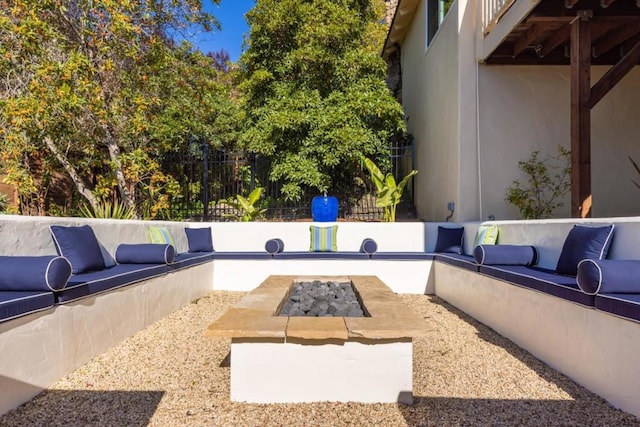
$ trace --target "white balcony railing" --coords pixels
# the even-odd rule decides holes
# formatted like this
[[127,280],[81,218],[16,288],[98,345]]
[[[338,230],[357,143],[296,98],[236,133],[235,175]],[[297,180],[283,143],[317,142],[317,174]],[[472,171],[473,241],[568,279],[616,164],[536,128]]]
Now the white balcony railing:
[[484,35],[488,34],[502,16],[513,4],[517,0],[482,0],[482,30]]

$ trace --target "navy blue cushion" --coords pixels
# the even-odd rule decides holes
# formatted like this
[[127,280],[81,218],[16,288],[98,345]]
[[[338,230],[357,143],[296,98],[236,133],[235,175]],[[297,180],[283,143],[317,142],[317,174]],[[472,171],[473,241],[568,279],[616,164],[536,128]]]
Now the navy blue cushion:
[[228,260],[259,260],[263,259],[267,260],[271,260],[274,256],[280,254],[271,254],[264,252],[213,252],[213,259]]
[[370,255],[365,253],[357,252],[281,252],[273,255],[274,259],[317,259],[330,260],[353,259],[369,259]]
[[54,295],[52,292],[30,291],[0,291],[0,321],[5,321],[39,311],[52,307],[54,304]]
[[365,238],[362,242],[360,248],[360,252],[366,253],[369,254],[374,254],[377,250],[377,244],[374,239],[370,238]]
[[578,285],[582,291],[589,294],[606,293],[640,294],[640,260],[598,260],[588,259],[580,261],[578,265],[577,278],[576,278]]
[[599,294],[595,296],[595,303],[596,309],[629,319],[640,322],[640,294]]
[[439,253],[435,255],[435,260],[451,265],[458,267],[464,268],[469,270],[477,272],[479,269],[479,267],[472,256],[468,255],[452,253]]
[[107,291],[116,288],[132,284],[144,280],[163,275],[168,273],[169,267],[165,264],[119,264],[110,268],[98,271],[72,275],[65,288],[55,294],[57,303],[64,303]]
[[265,244],[265,251],[268,253],[272,254],[282,252],[284,249],[284,243],[281,239],[277,238],[272,238],[274,239],[269,239]]
[[215,252],[206,253],[204,252],[197,253],[180,253],[176,255],[173,262],[169,266],[171,270],[177,270],[205,263],[213,260]]
[[117,262],[121,264],[170,264],[174,261],[175,251],[172,245],[168,244],[157,244],[150,243],[146,244],[121,244],[117,247],[115,257]]
[[614,224],[606,226],[598,227],[592,227],[576,225],[570,231],[563,245],[562,250],[556,268],[556,273],[576,276],[578,263],[584,259],[605,259],[613,238]]
[[378,260],[433,260],[436,254],[424,252],[377,252],[371,255],[371,259]]
[[210,252],[214,251],[213,247],[211,227],[207,227],[203,228],[185,228],[185,233],[187,238],[188,244],[188,252]]
[[473,251],[473,257],[478,264],[491,265],[522,265],[527,266],[536,264],[538,260],[538,254],[536,248],[532,246],[516,245],[477,245]]
[[570,277],[557,274],[552,270],[537,267],[517,266],[492,266],[482,265],[480,268],[480,273],[521,286],[532,289],[551,295],[565,299],[569,301],[588,306],[594,306],[594,296],[583,293],[578,286],[574,277]]
[[0,256],[0,291],[55,291],[64,288],[71,274],[71,265],[66,258],[59,256]]
[[88,225],[76,227],[72,227],[56,226],[54,225],[50,227],[52,235],[58,254],[68,259],[71,264],[73,273],[75,274],[104,269],[105,265],[100,246],[92,229]]
[[444,252],[461,254],[463,245],[464,227],[452,228],[438,226],[437,242],[436,243],[435,252]]

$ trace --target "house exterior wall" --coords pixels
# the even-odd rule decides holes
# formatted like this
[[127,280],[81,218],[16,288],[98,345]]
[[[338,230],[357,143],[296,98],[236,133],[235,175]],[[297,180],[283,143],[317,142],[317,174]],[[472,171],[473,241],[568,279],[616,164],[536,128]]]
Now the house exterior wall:
[[[636,173],[627,156],[631,156],[640,166],[640,67],[637,66],[627,75],[592,109],[591,155],[592,169],[593,217],[640,215],[640,189],[634,185],[633,181],[640,183],[640,174]],[[606,67],[596,67],[591,75],[598,78],[606,72]]]
[[[528,160],[534,150],[539,150],[541,159],[556,154],[558,144],[570,148],[570,66],[489,66],[477,63],[484,50],[480,27],[479,0],[458,0],[453,5],[429,47],[425,50],[425,1],[420,2],[411,26],[402,44],[402,64],[403,74],[402,97],[409,132],[416,138],[416,206],[419,218],[428,221],[442,221],[448,216],[447,202],[455,201],[454,221],[519,218],[519,211],[505,200],[506,190],[515,179],[526,185],[527,177],[518,167],[518,162]],[[640,178],[626,156],[631,156],[640,164],[640,122],[637,108],[640,104],[640,67],[636,67],[592,109],[592,186],[593,198],[592,217],[640,215],[640,190],[632,183]],[[570,217],[570,194],[566,196],[554,217]],[[608,67],[592,67],[592,83],[596,82],[606,71]]]
[[[528,160],[534,150],[539,150],[541,159],[557,152],[557,146],[562,145],[568,148],[570,143],[569,77],[567,67],[529,66],[481,66],[479,68],[479,113],[480,161],[482,188],[482,211],[485,219],[492,214],[497,219],[515,219],[519,217],[518,210],[504,200],[507,189],[515,179],[526,185],[527,178],[518,167],[518,160]],[[570,194],[564,198],[564,206],[558,210],[558,217],[570,217]]]
[[[527,177],[518,169],[518,161],[528,159],[533,151],[539,150],[542,158],[556,153],[558,144],[570,149],[570,68],[565,66],[479,66],[479,112],[480,162],[482,186],[483,220],[492,215],[499,219],[519,219],[518,210],[503,200],[507,190],[515,178],[525,185]],[[640,105],[640,70],[635,69],[629,74],[592,110],[591,121],[593,217],[637,215],[640,211],[640,190],[634,186],[632,180],[640,180],[628,159],[628,155],[640,161],[640,123],[636,106]],[[565,195],[563,205],[555,213],[556,217],[570,217],[570,195]],[[592,79],[594,83],[606,72],[607,67],[592,67]]]
[[475,53],[476,47],[476,2],[472,0],[457,0],[452,21],[457,24],[456,31],[458,35],[458,64],[459,132],[459,190],[456,204],[458,208],[454,217],[459,221],[471,221],[481,219],[480,198],[481,183],[479,176],[477,125],[477,65]]
[[[457,52],[458,44],[456,25],[444,25],[425,52],[425,2],[421,2],[417,9],[412,25],[402,46],[403,78],[402,94],[408,130],[416,138],[416,167],[420,173],[414,177],[416,190],[415,199],[418,218],[431,221],[443,220],[448,216],[447,203],[458,199],[458,125],[458,82],[456,78],[458,63],[457,55],[449,55],[450,52]],[[456,10],[451,10],[446,20],[450,20]]]

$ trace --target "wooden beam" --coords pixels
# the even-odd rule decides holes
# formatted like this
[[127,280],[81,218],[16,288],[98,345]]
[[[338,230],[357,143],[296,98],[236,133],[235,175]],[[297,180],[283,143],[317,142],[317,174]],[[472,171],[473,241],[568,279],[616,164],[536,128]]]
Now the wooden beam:
[[590,203],[591,191],[590,133],[591,129],[589,101],[591,89],[590,84],[591,72],[591,28],[589,19],[584,15],[572,23],[570,47],[571,51],[570,57],[571,63],[571,213],[573,217],[591,217]]
[[640,24],[635,25],[625,25],[607,35],[597,42],[593,47],[592,53],[595,58],[607,52],[621,43],[632,37],[640,31]]
[[[593,21],[598,23],[617,24],[631,24],[640,22],[640,15],[600,15],[595,17]],[[577,16],[550,16],[538,15],[527,18],[525,22],[533,24],[536,23],[545,23],[549,24],[553,23],[560,24],[569,24],[575,20]]]
[[637,36],[632,37],[628,40],[621,44],[619,48],[619,55],[622,56],[626,53],[630,51],[640,39],[640,34],[635,35]]
[[539,24],[534,24],[517,40],[514,42],[513,53],[513,57],[517,56],[524,50],[532,44],[540,35],[544,33],[546,26]]
[[572,8],[581,0],[565,0],[565,7],[568,8]]
[[567,23],[571,23],[575,18],[575,16],[555,16],[537,15],[533,15],[526,19],[526,23],[560,23],[558,24]]
[[567,25],[562,27],[552,34],[546,41],[542,46],[538,53],[540,57],[545,57],[556,48],[565,42],[570,38],[571,32],[571,25]]
[[590,97],[588,105],[591,109],[640,61],[640,40],[619,62],[608,70],[593,87],[590,92]]

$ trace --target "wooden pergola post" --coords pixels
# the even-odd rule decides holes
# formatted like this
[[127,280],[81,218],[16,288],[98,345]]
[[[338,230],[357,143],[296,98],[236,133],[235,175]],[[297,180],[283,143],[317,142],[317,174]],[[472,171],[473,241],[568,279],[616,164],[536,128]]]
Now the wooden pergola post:
[[578,11],[578,17],[572,22],[570,55],[571,65],[571,211],[572,217],[589,217],[591,213],[591,124],[590,117],[591,107],[590,103],[591,85],[591,28],[589,20],[592,16],[591,11]]

